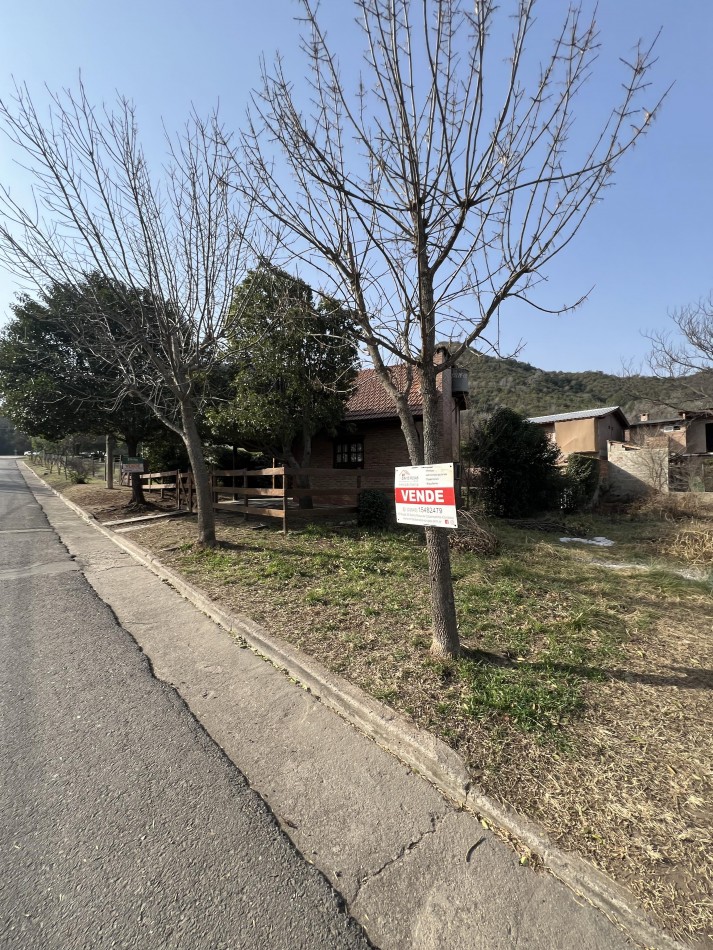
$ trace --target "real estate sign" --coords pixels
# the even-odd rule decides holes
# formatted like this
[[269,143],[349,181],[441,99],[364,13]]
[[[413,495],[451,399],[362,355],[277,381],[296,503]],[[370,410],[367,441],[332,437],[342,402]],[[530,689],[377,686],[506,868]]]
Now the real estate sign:
[[443,464],[402,467],[397,467],[395,471],[395,497],[397,522],[403,524],[457,528],[457,521],[454,482],[454,467],[452,463]]
[[134,457],[121,455],[121,469],[122,473],[144,473],[144,461],[142,457]]

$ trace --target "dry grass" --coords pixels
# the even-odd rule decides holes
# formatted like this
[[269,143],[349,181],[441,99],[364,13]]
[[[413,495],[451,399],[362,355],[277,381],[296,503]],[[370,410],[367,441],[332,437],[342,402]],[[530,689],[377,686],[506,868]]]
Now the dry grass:
[[696,528],[687,528],[679,531],[671,538],[660,546],[661,553],[669,558],[689,564],[703,565],[710,567],[713,562],[713,527],[700,526]]
[[706,494],[696,493],[653,493],[629,505],[627,511],[629,517],[649,519],[656,521],[685,520],[694,518],[699,519],[713,520],[713,499],[708,498]]
[[458,510],[458,528],[450,533],[449,540],[451,550],[460,551],[465,551],[486,556],[495,554],[499,546],[499,541],[495,533],[468,511]]
[[[713,599],[710,583],[691,582],[669,572],[694,548],[689,536],[705,537],[711,523],[690,517],[652,521],[650,511],[615,520],[589,519],[586,529],[616,539],[606,558],[646,562],[649,571],[607,570],[595,563],[602,551],[566,548],[540,532],[497,526],[499,552],[484,557],[467,550],[453,550],[453,571],[464,655],[458,662],[441,662],[430,656],[427,564],[419,533],[372,535],[351,530],[307,529],[284,538],[274,530],[253,531],[226,516],[219,517],[220,549],[202,552],[193,545],[195,526],[188,518],[133,532],[132,536],[229,608],[245,613],[439,736],[460,752],[483,790],[539,820],[565,848],[578,851],[625,885],[673,933],[713,947],[713,819],[711,808],[713,741],[711,660]],[[79,504],[87,485],[70,489]]]
[[106,488],[103,476],[88,476],[85,484],[76,484],[55,469],[51,473],[39,463],[30,465],[49,485],[91,513],[101,522],[117,520],[123,517],[133,517],[144,512],[175,508],[175,501],[168,498],[162,502],[157,492],[147,499],[147,504],[140,510],[131,504],[131,488],[118,486],[110,490]]

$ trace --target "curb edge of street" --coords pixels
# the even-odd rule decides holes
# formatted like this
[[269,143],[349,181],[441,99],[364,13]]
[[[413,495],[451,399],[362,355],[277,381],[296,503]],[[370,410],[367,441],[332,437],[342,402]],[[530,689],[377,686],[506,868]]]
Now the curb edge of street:
[[106,528],[86,511],[54,489],[23,462],[23,466],[83,520],[178,591],[181,595],[228,632],[245,640],[248,646],[307,689],[324,704],[432,784],[455,805],[476,814],[517,839],[542,860],[545,867],[575,894],[603,913],[623,930],[625,934],[648,950],[690,950],[690,945],[681,943],[667,934],[645,914],[630,892],[576,853],[567,853],[556,846],[543,826],[483,793],[472,781],[461,757],[441,740],[410,722],[295,647],[269,634],[247,616],[226,612],[206,594],[138,545]]

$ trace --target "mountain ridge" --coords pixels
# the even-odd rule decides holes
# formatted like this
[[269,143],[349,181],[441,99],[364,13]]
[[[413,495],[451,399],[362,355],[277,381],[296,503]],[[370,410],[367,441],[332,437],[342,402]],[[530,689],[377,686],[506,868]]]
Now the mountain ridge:
[[[546,371],[512,358],[502,359],[467,350],[458,363],[469,372],[470,413],[474,415],[488,414],[500,407],[510,408],[527,417],[532,417],[611,406],[620,406],[631,422],[638,421],[638,413],[646,411],[664,416],[673,414],[676,408],[703,408],[701,397],[695,398],[686,383],[676,378],[662,378],[639,375],[625,377],[594,370],[578,372]],[[713,404],[713,385],[707,388],[712,394],[709,405]],[[708,374],[698,374],[689,381]]]

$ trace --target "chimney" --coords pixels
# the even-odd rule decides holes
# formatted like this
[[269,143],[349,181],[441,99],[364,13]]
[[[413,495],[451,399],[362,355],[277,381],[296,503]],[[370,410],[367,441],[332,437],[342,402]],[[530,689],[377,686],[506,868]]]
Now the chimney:
[[644,412],[640,413],[640,420],[643,424],[649,421],[649,413],[647,412]]
[[435,348],[434,359],[434,363],[438,365],[444,362],[449,355],[450,351],[450,345],[446,342],[437,342]]

